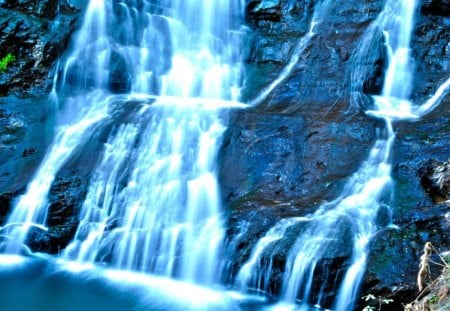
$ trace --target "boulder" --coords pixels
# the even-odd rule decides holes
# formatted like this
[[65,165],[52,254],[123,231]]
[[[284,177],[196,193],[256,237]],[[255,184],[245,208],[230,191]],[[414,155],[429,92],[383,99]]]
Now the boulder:
[[421,179],[421,183],[428,195],[432,198],[434,202],[440,202],[445,201],[450,199],[450,161],[442,162],[438,162],[433,160],[429,160],[419,171]]
[[234,208],[242,201],[250,201],[295,202],[297,206],[307,207],[316,206],[322,202],[336,198],[347,178],[357,169],[366,156],[374,140],[377,122],[360,113],[345,115],[343,105],[339,103],[327,109],[319,109],[305,103],[305,107],[296,111],[254,108],[234,112],[230,121],[232,125],[225,134],[220,154],[220,167],[219,178],[222,188],[222,194],[226,203]]
[[0,58],[10,53],[15,57],[15,61],[10,64],[5,72],[0,77],[0,95],[6,95],[13,91],[31,93],[44,92],[48,75],[58,57],[65,51],[70,35],[77,25],[80,10],[66,4],[61,6],[59,11],[55,1],[18,1],[5,1],[0,7],[0,45],[1,49]]

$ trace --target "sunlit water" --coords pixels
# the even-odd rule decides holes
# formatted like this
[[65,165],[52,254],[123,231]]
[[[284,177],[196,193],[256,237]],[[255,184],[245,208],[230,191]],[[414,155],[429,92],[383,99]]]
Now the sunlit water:
[[112,311],[177,310],[265,310],[270,304],[263,298],[240,294],[236,292],[228,291],[223,288],[207,288],[167,278],[120,270],[104,269],[89,265],[46,258],[30,257],[26,258],[14,255],[0,255],[0,298],[2,302],[1,309],[10,311],[33,310],[37,311],[62,310],[68,311],[73,310],[108,310]]
[[[414,24],[415,1],[403,0],[389,0],[366,34],[361,44],[371,44],[375,29],[381,30],[385,37],[389,63],[381,96],[373,96],[374,106],[367,114],[384,120],[386,126],[372,148],[367,159],[348,181],[341,195],[337,199],[322,206],[313,214],[305,218],[295,218],[279,222],[262,237],[254,248],[247,262],[243,265],[236,278],[236,286],[243,288],[257,289],[269,293],[268,285],[274,261],[271,256],[277,254],[273,250],[274,243],[279,243],[286,231],[294,227],[302,228],[290,251],[284,268],[281,301],[293,303],[300,301],[306,302],[305,307],[312,304],[322,305],[325,293],[323,286],[319,291],[313,287],[318,268],[328,258],[341,252],[347,243],[351,243],[350,259],[344,274],[334,287],[338,293],[333,308],[341,311],[352,310],[358,295],[358,290],[365,271],[369,243],[371,238],[378,229],[377,218],[380,208],[386,209],[390,202],[393,181],[391,177],[391,151],[395,136],[392,125],[394,120],[416,120],[436,107],[450,88],[450,78],[441,85],[433,96],[421,106],[414,105],[410,100],[414,68],[409,45]],[[309,33],[303,40],[309,40]],[[360,52],[369,50],[361,48]]]
[[[379,227],[376,222],[379,209],[388,207],[391,196],[391,151],[395,136],[391,122],[398,120],[416,120],[435,108],[450,90],[450,78],[442,84],[428,101],[421,105],[414,105],[410,99],[413,76],[413,62],[409,45],[414,24],[415,2],[388,0],[383,11],[371,26],[361,44],[369,44],[373,29],[380,29],[385,36],[389,62],[382,93],[373,97],[374,105],[366,114],[383,120],[386,124],[362,165],[349,179],[341,195],[335,200],[322,205],[314,214],[280,221],[261,238],[236,276],[236,288],[267,293],[274,262],[268,249],[281,242],[289,230],[300,228],[298,237],[289,251],[284,268],[280,303],[275,305],[254,297],[243,305],[238,294],[192,286],[191,282],[202,283],[212,287],[219,279],[221,251],[224,247],[224,227],[216,173],[217,152],[225,129],[226,109],[246,107],[238,101],[241,72],[241,19],[245,2],[236,0],[129,1],[91,0],[81,27],[71,45],[71,50],[59,63],[49,101],[58,110],[54,140],[25,194],[19,198],[1,233],[7,237],[3,251],[11,253],[19,253],[31,227],[46,230],[48,194],[60,170],[95,133],[111,127],[97,161],[79,217],[80,222],[75,238],[63,252],[59,273],[65,274],[54,283],[51,277],[54,267],[50,267],[34,285],[31,280],[40,273],[33,273],[17,281],[28,283],[30,300],[36,310],[47,310],[50,302],[54,308],[89,308],[93,305],[106,303],[105,309],[115,304],[89,295],[90,305],[66,304],[77,300],[70,293],[81,285],[93,290],[98,285],[113,284],[106,297],[132,295],[114,301],[118,310],[176,309],[229,310],[283,310],[320,308],[324,298],[324,283],[318,293],[313,287],[316,268],[342,246],[342,239],[347,239],[349,257],[346,268],[335,287],[337,294],[335,310],[352,310],[365,269],[369,241]],[[309,31],[292,51],[292,57],[280,75],[249,104],[256,105],[265,100],[290,74],[322,23],[326,22],[331,1],[323,0],[316,5]],[[14,256],[0,259],[6,282],[7,270],[27,266],[27,260]],[[54,301],[46,295],[46,289],[54,290],[71,278],[74,287],[63,287],[61,300]],[[94,268],[93,264],[103,263],[117,270],[105,270]],[[13,305],[12,292],[0,300]],[[167,278],[186,279],[190,284],[175,281]],[[125,278],[134,285],[120,286]],[[160,299],[161,305],[151,304]],[[163,276],[151,277],[143,273]],[[94,279],[94,285],[85,282]]]
[[113,126],[92,175],[86,198],[80,212],[80,223],[74,240],[63,253],[63,258],[85,262],[105,262],[120,269],[135,270],[210,284],[217,279],[218,258],[224,234],[216,170],[216,156],[225,127],[225,109],[244,106],[238,102],[241,71],[241,22],[242,4],[239,0],[190,1],[133,1],[91,0],[87,9],[83,23],[71,45],[71,49],[55,78],[55,87],[51,94],[51,102],[60,105],[54,140],[39,169],[24,195],[20,197],[8,220],[8,236],[16,241],[6,245],[6,252],[17,252],[17,246],[24,242],[31,225],[45,229],[47,214],[47,195],[58,172],[98,128],[104,130],[111,121]]

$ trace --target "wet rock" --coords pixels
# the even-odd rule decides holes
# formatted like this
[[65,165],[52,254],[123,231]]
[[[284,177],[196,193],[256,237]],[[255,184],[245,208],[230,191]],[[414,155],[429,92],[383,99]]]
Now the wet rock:
[[49,231],[42,229],[38,227],[31,227],[29,230],[28,235],[25,241],[25,243],[29,248],[32,252],[46,252],[52,254],[58,254],[62,248],[59,246],[58,239],[51,235]]
[[70,36],[77,25],[82,7],[86,5],[86,1],[42,1],[30,0],[12,1],[6,0],[0,2],[0,59],[9,53],[15,56],[15,61],[9,64],[5,71],[0,76],[0,97],[0,115],[0,216],[0,224],[3,223],[16,197],[25,191],[26,184],[29,182],[43,157],[52,134],[54,111],[51,103],[47,101],[48,81],[49,74],[59,56],[65,51]]
[[[303,216],[312,211],[314,209],[301,209],[291,204],[269,201],[243,201],[235,203],[237,208],[232,211],[228,217],[227,230],[227,241],[226,245],[224,270],[222,274],[224,283],[234,283],[235,278],[241,267],[250,257],[252,251],[259,239],[263,237],[277,222],[284,218]],[[293,241],[291,237],[289,240],[292,246]]]
[[421,8],[421,12],[425,14],[429,14],[441,16],[449,16],[450,14],[450,1],[448,0],[423,0],[422,3]]
[[[299,103],[298,99],[313,102],[317,105],[329,105],[338,98],[349,96],[347,73],[354,69],[354,64],[348,60],[350,56],[355,49],[367,25],[375,18],[382,8],[382,3],[378,1],[325,1],[321,11],[316,12],[316,19],[320,22],[314,29],[315,34],[310,41],[306,43],[303,51],[286,80],[267,97],[266,103],[273,105],[288,105],[295,106]],[[265,1],[252,1],[249,5],[248,21],[250,26],[254,31],[249,55],[247,61],[247,76],[243,91],[244,100],[255,98],[260,90],[275,80],[294,55],[299,43],[309,31],[311,20],[313,16],[315,1],[279,1],[274,7],[279,15],[261,13],[272,10],[270,6],[261,6]],[[384,65],[382,61],[375,57],[372,61],[380,65],[372,70],[376,73],[367,78],[380,76],[379,70]],[[264,12],[263,7],[268,8]]]
[[419,171],[421,179],[421,183],[428,195],[430,195],[434,202],[441,202],[450,199],[450,161],[442,162],[444,163],[430,160]]
[[[56,178],[52,183],[47,199],[48,206],[46,223],[49,228],[48,234],[51,238],[51,242],[47,249],[43,243],[40,247],[41,252],[53,253],[55,249],[62,250],[72,241],[77,230],[80,220],[80,213],[88,191],[92,176],[95,174],[95,168],[102,159],[104,149],[104,145],[108,140],[109,136],[114,134],[121,122],[131,121],[130,115],[134,115],[137,110],[141,109],[143,104],[147,104],[149,101],[137,102],[125,102],[121,99],[111,104],[111,114],[115,117],[107,120],[89,133],[86,136],[72,155],[56,174]],[[123,175],[127,175],[127,170],[124,168]],[[114,226],[113,221],[109,226]]]
[[[450,122],[450,101],[447,97],[431,114],[416,122],[401,122],[395,125],[395,130],[397,134],[393,149],[393,160],[394,196],[390,205],[392,213],[392,221],[396,228],[388,228],[377,233],[371,244],[366,273],[361,295],[370,293],[395,300],[388,308],[394,310],[402,309],[402,303],[412,302],[418,294],[416,282],[419,260],[424,244],[429,241],[443,251],[450,248],[450,222],[445,218],[450,210],[450,206],[442,201],[442,196],[445,192],[446,165],[449,155],[450,134],[448,126]],[[444,173],[439,180],[443,183],[436,183],[437,180],[432,177],[436,173]]]
[[[46,116],[47,110],[45,106],[46,101],[46,97],[41,98],[9,96],[0,98],[0,196],[0,215],[6,216],[10,209],[13,202],[13,198],[22,192],[33,175],[43,156],[46,149],[51,131],[50,123],[51,119]],[[4,219],[0,216],[0,224]]]
[[[359,44],[358,49],[359,51],[353,54],[349,60],[349,64],[352,68],[348,71],[352,71],[350,75],[350,87],[353,94],[357,94],[361,97],[366,94],[369,95],[377,95],[381,94],[384,82],[384,78],[388,64],[387,58],[387,54],[384,35],[380,29],[375,28],[368,31],[371,35],[363,39]],[[359,97],[351,99],[359,103],[362,108],[366,109],[367,102],[363,101]]]
[[[253,208],[247,205],[245,209],[237,210],[231,214],[229,228],[234,231],[229,233],[230,239],[228,246],[232,248],[226,254],[230,256],[232,262],[225,274],[229,277],[226,282],[234,283],[240,268],[248,260],[256,242],[266,234],[268,230],[283,218],[289,218],[305,216],[313,212],[314,208],[302,209],[295,205],[271,202],[259,202],[259,208]],[[313,304],[318,302],[324,307],[331,307],[341,281],[345,274],[353,248],[352,226],[350,218],[342,217],[336,221],[335,225],[330,228],[328,244],[319,250],[321,254],[314,268],[310,297],[297,297]],[[296,253],[295,249],[299,247],[310,238],[310,231],[320,230],[318,224],[313,221],[299,221],[288,226],[282,239],[267,245],[258,261],[259,270],[269,273],[268,284],[265,276],[260,279],[257,286],[265,289],[265,295],[278,299],[281,294],[285,277],[286,266],[289,256]],[[255,283],[247,284],[251,293],[254,289]],[[300,288],[299,295],[304,292]]]
[[0,7],[0,36],[1,58],[10,53],[15,56],[15,61],[10,64],[0,78],[0,95],[5,95],[12,91],[25,92],[42,92],[46,84],[48,75],[54,63],[67,47],[69,37],[77,25],[79,10],[65,2],[60,6],[64,9],[58,12],[58,2],[52,1],[5,1]]
[[4,8],[11,9],[25,13],[35,15],[39,17],[48,18],[53,18],[57,15],[58,9],[58,2],[49,0],[8,0],[4,0],[0,6],[0,7]]
[[69,175],[60,174],[52,185],[48,198],[49,203],[48,208],[47,224],[49,227],[49,233],[55,239],[50,248],[42,248],[41,251],[51,253],[54,249],[56,244],[59,249],[64,249],[67,244],[71,241],[76,232],[79,221],[79,215],[82,204],[86,195],[89,181],[89,176],[84,176],[79,172],[72,171]]
[[418,20],[412,43],[413,56],[416,61],[415,65],[416,69],[413,91],[413,96],[417,103],[420,104],[427,99],[430,95],[435,93],[440,84],[447,79],[450,71],[450,31],[448,14],[441,8],[439,16],[431,15],[427,12],[417,17]]
[[[440,204],[429,208],[416,208],[413,213],[401,219],[396,219],[398,227],[379,231],[372,240],[370,247],[371,251],[368,260],[365,282],[361,291],[363,295],[370,293],[385,298],[390,298],[395,301],[389,306],[389,310],[401,310],[403,304],[413,301],[419,295],[416,282],[420,258],[425,243],[430,242],[441,250],[448,249],[450,238],[449,233],[450,223],[444,216],[449,207],[445,204]],[[441,267],[432,265],[432,275],[433,279],[441,271]],[[432,260],[439,263],[439,258],[434,254]]]
[[280,0],[251,0],[247,5],[247,15],[250,20],[260,20],[279,21],[283,15],[281,9],[282,5]]
[[109,80],[108,85],[109,83],[109,90],[114,93],[128,93],[131,88],[131,79],[132,79],[131,75],[128,71],[129,66],[125,59],[122,55],[115,51],[110,58],[110,67],[109,65],[110,71]]
[[232,126],[225,135],[220,154],[220,178],[224,200],[231,206],[240,201],[269,201],[292,202],[299,206],[310,207],[337,197],[346,178],[354,172],[365,157],[375,137],[376,122],[361,114],[349,115],[341,114],[343,107],[337,104],[329,109],[321,111],[310,106],[298,111],[283,112],[278,110],[250,109],[236,112],[231,119]]
[[[230,226],[238,228],[229,232],[232,237],[240,236],[240,242],[234,245],[242,255],[231,264],[233,271],[238,271],[258,239],[280,219],[313,212],[320,201],[337,197],[345,179],[358,168],[374,138],[374,132],[380,125],[360,115],[353,116],[351,112],[365,109],[372,104],[369,95],[381,93],[387,60],[383,34],[378,31],[367,45],[364,59],[357,59],[357,54],[371,21],[375,19],[384,5],[384,1],[330,1],[325,20],[317,29],[288,76],[258,107],[233,113],[230,119],[231,126],[225,135],[220,157],[220,178],[224,200],[232,211]],[[391,310],[399,310],[415,292],[416,266],[424,243],[429,240],[445,249],[449,247],[448,236],[447,205],[434,203],[422,186],[420,169],[432,158],[442,163],[449,158],[449,99],[448,95],[437,109],[417,122],[401,122],[394,125],[397,135],[393,150],[393,175],[395,182],[393,200],[382,206],[377,217],[377,224],[383,229],[392,222],[399,228],[381,230],[373,240],[362,293],[376,293],[396,300]],[[308,32],[315,1],[248,1],[247,16],[248,24],[252,30],[251,48],[246,61],[246,82],[243,90],[244,100],[252,100],[268,85],[274,81],[289,61],[297,44]],[[413,95],[415,104],[421,104],[434,93],[440,84],[448,78],[450,49],[447,5],[445,1],[423,1],[412,44],[416,67]],[[345,256],[335,256],[334,271],[345,269]],[[270,287],[273,293],[280,288],[280,268]],[[285,255],[275,256],[279,267],[283,266]],[[248,231],[242,235],[241,228]],[[354,100],[358,106],[351,106]]]
[[0,224],[3,224],[5,221],[9,213],[12,199],[13,198],[13,194],[11,193],[4,193],[0,195]]

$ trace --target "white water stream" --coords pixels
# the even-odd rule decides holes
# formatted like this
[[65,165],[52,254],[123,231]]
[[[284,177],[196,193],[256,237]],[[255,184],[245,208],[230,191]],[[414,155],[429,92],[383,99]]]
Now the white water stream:
[[[266,249],[281,239],[280,235],[296,224],[303,228],[289,254],[285,265],[284,280],[281,291],[282,301],[294,303],[299,299],[310,305],[321,305],[323,292],[312,292],[315,272],[323,259],[329,258],[329,250],[343,248],[347,240],[353,244],[349,265],[337,289],[338,293],[334,309],[340,311],[352,310],[365,269],[368,252],[368,243],[377,229],[376,219],[380,207],[389,204],[392,185],[391,170],[391,150],[395,137],[392,122],[396,120],[416,120],[436,107],[450,88],[450,78],[442,84],[428,101],[419,107],[415,105],[409,100],[413,79],[413,61],[409,44],[414,24],[414,15],[417,2],[409,0],[388,0],[383,11],[372,25],[365,38],[369,43],[375,27],[381,29],[385,37],[389,64],[386,75],[382,95],[373,96],[374,106],[367,114],[384,120],[386,126],[371,150],[367,159],[348,181],[340,197],[333,201],[325,204],[306,219],[295,219],[278,223],[261,238],[255,247],[249,259],[242,267],[237,276],[236,285],[240,287],[258,289],[267,292],[267,284],[264,280],[271,277],[272,260],[267,264],[261,266],[261,260]],[[270,258],[270,253],[263,256]],[[282,303],[279,308],[284,308]]]
[[[244,106],[238,101],[241,72],[241,33],[240,26],[245,1],[229,0],[137,1],[90,0],[82,25],[60,70],[55,76],[50,102],[59,104],[54,139],[41,165],[23,196],[19,197],[4,229],[13,243],[6,243],[3,252],[19,253],[19,245],[25,243],[31,227],[47,230],[48,194],[58,174],[80,147],[87,143],[95,133],[110,127],[103,149],[95,166],[79,216],[79,225],[75,238],[62,254],[64,260],[86,263],[105,263],[121,270],[132,270],[206,284],[217,283],[221,251],[225,233],[216,174],[216,158],[222,135],[225,130],[224,109]],[[314,272],[331,251],[339,249],[344,237],[350,246],[348,266],[337,287],[336,311],[352,310],[365,269],[369,241],[377,229],[376,221],[379,208],[389,203],[392,185],[391,170],[392,145],[395,139],[392,123],[398,120],[416,120],[433,110],[450,90],[450,78],[441,85],[430,99],[422,105],[414,105],[410,99],[413,71],[410,47],[416,5],[414,0],[388,0],[384,9],[371,27],[381,29],[385,36],[389,62],[382,94],[373,97],[374,104],[368,115],[384,120],[386,125],[359,169],[349,179],[340,197],[322,206],[311,216],[281,220],[261,238],[236,277],[236,286],[267,291],[273,263],[261,265],[261,259],[273,243],[280,243],[287,231],[297,226],[302,228],[287,257],[281,291],[282,301],[294,304],[300,299],[305,303],[321,305],[323,292],[313,294]],[[280,75],[250,103],[258,105],[281,83],[288,77],[313,37],[315,29],[325,22],[331,0],[323,0],[316,6],[309,31],[293,50],[292,57]]]
[[[80,223],[74,240],[62,254],[66,259],[87,262],[108,261],[116,268],[142,271],[204,283],[210,283],[217,279],[218,257],[224,234],[216,171],[216,155],[225,126],[223,122],[223,109],[238,106],[241,54],[240,31],[242,4],[239,0],[139,1],[90,0],[81,29],[77,34],[60,76],[59,87],[51,93],[53,101],[63,103],[59,114],[55,138],[42,164],[24,195],[20,197],[8,221],[10,237],[20,243],[25,242],[30,225],[46,228],[47,196],[59,170],[66,164],[78,147],[88,140],[98,127],[104,128],[107,122],[113,122],[113,127],[92,176],[87,195],[80,212]],[[131,112],[124,116],[117,113],[128,102],[137,102]],[[6,247],[7,252],[17,251],[17,242]],[[115,95],[111,93],[128,93],[129,95]]]

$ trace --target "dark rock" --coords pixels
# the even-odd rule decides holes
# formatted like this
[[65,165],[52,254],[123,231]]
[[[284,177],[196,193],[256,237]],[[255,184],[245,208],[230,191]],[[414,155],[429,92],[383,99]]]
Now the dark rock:
[[[349,61],[350,80],[351,85],[350,88],[353,93],[360,93],[372,95],[377,95],[381,93],[383,87],[385,71],[387,66],[387,53],[385,45],[385,39],[381,30],[377,28],[373,28],[368,31],[366,37],[361,40],[357,53],[353,53]],[[364,103],[362,103],[364,110]]]
[[[103,124],[91,130],[73,153],[71,157],[59,170],[47,196],[48,206],[46,223],[49,228],[48,233],[51,239],[50,245],[40,243],[39,251],[50,253],[64,249],[73,238],[78,228],[81,209],[87,194],[92,176],[95,172],[95,168],[101,160],[104,146],[107,141],[109,136],[114,134],[121,122],[131,122],[130,116],[142,107],[143,102],[125,102],[121,99],[116,102],[111,104],[111,114],[115,117],[105,121]],[[127,174],[125,167],[123,174]]]
[[15,197],[21,194],[37,168],[49,143],[49,139],[52,133],[54,111],[52,105],[47,99],[47,80],[52,67],[57,59],[66,49],[69,37],[77,25],[81,6],[85,5],[87,1],[41,1],[31,0],[11,1],[7,0],[0,3],[0,59],[8,53],[14,55],[15,59],[0,76],[0,96],[9,95],[0,99],[0,195],[1,199],[0,224],[4,222],[4,216],[8,214]]
[[6,221],[5,220],[9,213],[10,209],[11,202],[13,197],[13,194],[11,193],[4,193],[0,195],[0,224],[2,224]]
[[421,183],[425,190],[430,195],[434,202],[441,202],[450,199],[450,161],[442,162],[444,163],[430,160],[419,171],[421,179]]
[[14,55],[16,60],[9,65],[5,73],[0,76],[0,95],[5,95],[12,91],[22,92],[32,92],[34,87],[39,87],[41,94],[44,89],[48,75],[54,63],[67,47],[68,40],[76,25],[78,10],[64,2],[62,8],[72,8],[73,12],[65,11],[57,13],[58,2],[52,1],[6,1],[0,7],[0,46],[2,50],[0,57],[4,57],[8,53]]
[[362,114],[348,115],[342,114],[342,105],[338,103],[328,109],[312,108],[314,104],[309,106],[305,103],[304,109],[297,111],[283,111],[254,108],[235,112],[231,120],[232,126],[225,135],[220,154],[220,178],[224,200],[231,206],[236,206],[235,202],[244,201],[269,201],[294,202],[297,206],[312,207],[326,200],[331,200],[337,197],[346,178],[356,170],[365,157],[375,137],[375,128],[377,123]]
[[[33,175],[43,157],[48,144],[51,133],[51,119],[46,116],[47,111],[45,107],[46,98],[22,97],[11,96],[0,98],[0,194],[2,201],[0,214],[6,215],[10,209],[11,205],[13,201],[11,196],[15,196],[22,192]],[[0,223],[2,223],[2,217],[0,217]],[[7,201],[4,196],[9,198]]]
[[[419,295],[416,282],[420,258],[424,244],[430,242],[442,251],[450,247],[449,223],[444,216],[449,207],[445,203],[429,208],[416,208],[414,214],[406,216],[402,219],[397,219],[398,228],[388,228],[377,233],[371,243],[365,280],[362,290],[362,296],[369,293],[386,298],[391,298],[395,301],[385,310],[399,310],[403,304],[413,301]],[[436,276],[441,270],[440,266],[431,265],[432,277]],[[435,263],[440,261],[435,254],[432,259]]]
[[58,12],[58,2],[50,0],[16,0],[4,0],[0,6],[0,7],[14,10],[22,12],[27,14],[31,14],[35,15],[39,17],[48,18],[54,18]]
[[435,93],[440,84],[447,79],[450,71],[450,22],[449,17],[436,16],[425,14],[418,17],[418,21],[416,26],[412,44],[413,56],[416,61],[416,70],[413,89],[413,97],[419,104],[426,100],[430,95]]
[[[355,67],[349,59],[366,27],[380,12],[383,4],[379,1],[325,1],[321,11],[316,12],[316,19],[319,23],[314,29],[315,36],[307,43],[303,52],[284,83],[274,90],[266,101],[272,105],[298,105],[299,100],[313,102],[317,105],[329,105],[339,98],[348,96],[348,77]],[[315,1],[251,1],[249,5],[248,21],[254,32],[247,64],[247,76],[242,95],[245,100],[255,98],[260,90],[274,81],[294,54],[296,47],[309,30],[314,10]],[[368,91],[379,88],[379,78],[384,65],[383,58],[373,57],[372,61],[377,65],[368,71],[368,76],[362,78],[369,81],[366,87]]]
[[[391,298],[395,301],[385,310],[398,310],[402,308],[401,304],[413,301],[418,294],[416,279],[418,271],[418,265],[424,244],[430,241],[442,251],[449,249],[449,230],[450,224],[445,215],[450,211],[450,206],[442,202],[446,182],[438,185],[432,175],[439,171],[446,172],[445,162],[449,157],[450,133],[449,129],[450,119],[449,109],[450,101],[447,97],[435,111],[416,122],[401,122],[395,125],[395,130],[397,134],[393,149],[393,177],[395,181],[394,194],[391,204],[392,220],[398,229],[390,228],[380,231],[374,238],[371,244],[371,251],[368,261],[366,275],[361,295],[369,293],[386,298]],[[442,181],[448,180],[447,175],[443,175]]]
[[129,74],[129,65],[123,55],[117,52],[113,52],[110,58],[110,64],[109,69],[110,67],[109,84],[109,90],[115,93],[128,93],[131,88],[131,79],[132,77],[130,72]]
[[448,0],[423,0],[421,6],[421,12],[425,14],[429,14],[441,16],[449,16],[450,14],[450,1]]
[[[325,13],[327,21],[319,24],[289,75],[258,107],[233,113],[229,121],[232,125],[225,135],[220,157],[220,178],[224,200],[231,209],[230,234],[232,245],[240,255],[229,265],[234,275],[248,257],[257,240],[280,219],[313,212],[320,201],[335,198],[340,192],[345,179],[359,167],[374,139],[374,128],[381,126],[359,114],[343,122],[354,111],[363,110],[372,104],[369,95],[381,93],[387,61],[383,34],[375,29],[369,42],[368,27],[382,9],[385,1],[330,1],[330,6]],[[362,293],[372,293],[394,298],[395,302],[387,310],[400,310],[402,302],[407,302],[416,294],[415,281],[418,258],[425,242],[430,241],[444,249],[448,248],[448,222],[445,217],[449,206],[435,203],[423,189],[419,170],[431,159],[442,162],[449,158],[449,98],[448,95],[437,109],[417,122],[401,122],[394,125],[397,135],[393,150],[393,175],[395,182],[393,200],[379,209],[376,223],[381,229],[372,242]],[[248,23],[253,31],[246,67],[246,80],[243,91],[244,101],[256,98],[263,88],[273,82],[291,58],[297,44],[308,32],[315,1],[248,1],[247,14]],[[448,78],[450,59],[448,8],[447,0],[441,1],[423,1],[412,44],[413,55],[417,63],[412,97],[416,104],[421,104],[434,93],[440,84]],[[285,257],[285,251],[272,258],[277,262],[270,290],[274,294],[279,290]],[[345,256],[335,256],[332,266],[335,271],[345,271]],[[383,229],[392,221],[399,229]],[[269,262],[266,254],[261,263]]]
[[46,252],[52,254],[58,254],[62,248],[60,246],[57,239],[52,236],[49,231],[44,230],[38,227],[30,227],[27,238],[24,243],[29,247],[31,251],[36,252]]
[[[224,283],[234,283],[234,279],[242,266],[249,258],[253,248],[261,237],[262,238],[267,231],[283,218],[303,216],[314,209],[301,209],[290,204],[273,202],[274,201],[247,201],[243,200],[239,202],[235,202],[236,209],[229,215],[227,227],[228,229],[225,256],[226,261],[223,273]],[[290,239],[291,244],[294,240]]]
[[279,21],[283,15],[281,9],[282,8],[281,4],[281,0],[251,0],[247,5],[247,16],[249,20],[256,20],[254,21],[260,20]]
[[67,176],[62,175],[67,172],[63,170],[52,185],[48,198],[49,203],[48,208],[47,224],[49,227],[49,233],[55,241],[48,248],[42,247],[40,251],[52,253],[56,244],[60,251],[72,240],[78,227],[80,209],[87,192],[89,180],[89,176],[84,176],[78,172],[72,172]]

